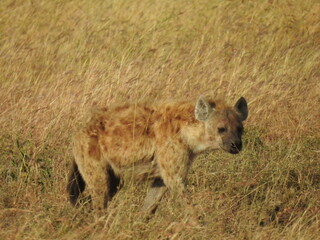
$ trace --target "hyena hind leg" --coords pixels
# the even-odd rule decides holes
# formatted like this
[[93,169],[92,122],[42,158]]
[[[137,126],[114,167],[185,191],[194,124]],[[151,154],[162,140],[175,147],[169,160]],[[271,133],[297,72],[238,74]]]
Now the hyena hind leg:
[[88,179],[88,186],[91,192],[91,196],[94,210],[98,212],[107,207],[108,203],[117,192],[120,187],[121,187],[121,183],[120,178],[116,176],[111,166],[107,166],[106,169],[101,169],[95,168],[95,174]]
[[154,213],[157,207],[158,202],[160,201],[164,194],[167,190],[167,188],[161,178],[155,178],[155,179],[152,184],[148,191],[147,195],[146,195],[142,209],[142,211],[146,212],[148,214]]
[[85,161],[79,162],[85,164],[82,166],[79,165],[79,169],[82,176],[89,190],[93,208],[95,211],[99,212],[108,206],[107,205],[109,200],[110,184],[110,178],[107,167],[101,167],[101,165],[97,164],[97,161],[93,161],[90,159],[92,161]]

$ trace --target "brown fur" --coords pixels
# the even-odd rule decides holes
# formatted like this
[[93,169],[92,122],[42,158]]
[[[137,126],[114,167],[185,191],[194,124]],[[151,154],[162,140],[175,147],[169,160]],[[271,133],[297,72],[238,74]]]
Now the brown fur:
[[[184,180],[195,155],[203,152],[221,148],[232,153],[241,151],[234,146],[240,146],[242,130],[241,109],[228,107],[222,101],[206,100],[202,97],[198,100],[196,110],[194,101],[171,102],[151,105],[145,104],[121,105],[102,109],[94,114],[86,126],[77,132],[73,139],[73,150],[75,158],[73,169],[77,169],[77,175],[73,171],[69,180],[68,188],[74,191],[69,191],[71,201],[74,203],[79,194],[75,189],[80,189],[72,185],[77,183],[72,176],[81,177],[88,186],[91,192],[94,208],[100,209],[106,206],[111,197],[114,190],[114,178],[123,176],[126,172],[130,172],[137,178],[153,178],[163,183],[154,186],[162,189],[161,193],[153,191],[157,198],[161,197],[165,186],[181,195],[184,191]],[[225,132],[219,134],[217,128],[227,128]],[[207,116],[206,120],[198,120],[203,116]],[[149,196],[149,200],[151,203],[153,198]],[[111,170],[114,176],[109,175]],[[80,191],[84,190],[83,186]]]

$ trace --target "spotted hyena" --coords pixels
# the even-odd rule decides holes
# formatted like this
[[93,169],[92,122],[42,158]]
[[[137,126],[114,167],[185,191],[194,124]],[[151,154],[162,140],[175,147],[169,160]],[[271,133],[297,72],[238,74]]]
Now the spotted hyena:
[[233,154],[239,153],[242,148],[241,138],[243,131],[243,121],[247,118],[248,110],[246,100],[242,97],[237,101],[234,107],[227,106],[223,102],[200,96],[197,101],[180,101],[157,104],[134,104],[111,106],[96,112],[82,129],[76,133],[73,139],[73,151],[75,159],[72,168],[67,187],[72,205],[76,203],[80,194],[87,185],[91,193],[94,209],[98,210],[106,207],[108,202],[116,192],[121,178],[125,173],[130,172],[137,178],[141,179],[145,178],[152,179],[152,183],[145,200],[143,209],[148,211],[154,207],[167,189],[182,195],[185,188],[184,181],[195,156],[206,151],[221,149]]

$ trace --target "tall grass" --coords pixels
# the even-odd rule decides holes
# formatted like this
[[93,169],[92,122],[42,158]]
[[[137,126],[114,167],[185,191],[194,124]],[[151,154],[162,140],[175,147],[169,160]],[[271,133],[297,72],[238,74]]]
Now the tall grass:
[[[317,239],[319,234],[320,138],[320,5],[317,0],[259,1],[179,0],[175,1],[133,0],[103,1],[99,0],[43,1],[2,0],[0,4],[0,206],[0,239],[213,239]],[[96,106],[104,106],[119,102],[155,101],[196,97],[201,94],[209,94],[226,99],[231,104],[242,95],[249,101],[249,118],[246,123],[245,148],[242,154],[234,156],[219,152],[199,157],[192,168],[188,181],[188,188],[200,217],[201,227],[190,226],[178,201],[168,195],[161,203],[154,217],[147,222],[138,211],[147,187],[128,182],[111,203],[104,219],[95,219],[88,206],[78,209],[69,206],[65,192],[66,177],[71,156],[70,137],[75,126]]]

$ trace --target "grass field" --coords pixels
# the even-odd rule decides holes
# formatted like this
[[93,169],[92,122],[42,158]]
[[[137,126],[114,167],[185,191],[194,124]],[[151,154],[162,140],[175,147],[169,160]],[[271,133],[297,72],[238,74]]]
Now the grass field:
[[[320,2],[316,0],[263,0],[259,1],[197,0],[158,1],[152,0],[91,0],[51,0],[1,0],[0,5],[0,234],[0,239],[309,239],[320,239]],[[106,212],[105,218],[96,219],[88,206],[76,209],[69,204],[65,190],[71,158],[70,140],[73,130],[94,106],[104,106],[117,102],[134,102],[197,97],[203,93],[224,98],[232,105],[242,95],[249,102],[249,117],[245,124],[244,151],[236,156],[219,151],[198,158],[192,168],[187,181],[193,204],[199,215],[200,226],[191,226],[179,200],[166,195],[154,216],[147,221],[140,211],[147,184],[139,185],[128,181],[112,201]]]

